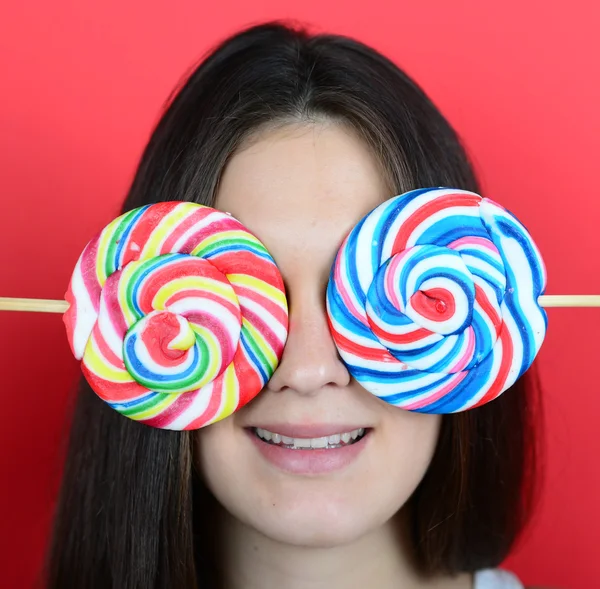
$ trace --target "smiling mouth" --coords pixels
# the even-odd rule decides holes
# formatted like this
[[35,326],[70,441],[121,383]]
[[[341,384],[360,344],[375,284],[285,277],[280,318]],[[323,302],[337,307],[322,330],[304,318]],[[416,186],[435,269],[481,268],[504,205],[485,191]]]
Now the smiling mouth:
[[260,428],[251,428],[254,435],[262,441],[268,444],[292,450],[317,450],[342,448],[356,443],[362,439],[369,431],[369,429],[359,428],[348,432],[344,432],[327,436],[312,438],[294,438],[286,436]]

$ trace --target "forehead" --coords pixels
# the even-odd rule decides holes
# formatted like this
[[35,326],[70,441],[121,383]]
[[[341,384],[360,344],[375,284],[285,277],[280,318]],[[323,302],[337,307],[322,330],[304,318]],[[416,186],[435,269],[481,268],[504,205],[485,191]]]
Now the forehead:
[[292,125],[264,131],[232,157],[224,172],[217,196],[216,207],[230,213],[244,224],[263,241],[278,263],[295,258],[301,253],[327,257],[329,262],[345,236],[363,216],[388,197],[380,165],[365,142],[353,131],[337,123],[320,122]]

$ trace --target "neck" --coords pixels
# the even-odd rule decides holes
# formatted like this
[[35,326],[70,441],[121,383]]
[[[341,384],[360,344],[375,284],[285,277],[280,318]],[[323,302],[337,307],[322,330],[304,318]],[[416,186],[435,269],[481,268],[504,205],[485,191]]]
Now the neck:
[[413,558],[404,531],[405,527],[402,515],[353,542],[340,546],[322,548],[298,546],[281,543],[265,537],[224,512],[220,518],[220,565],[225,589],[348,589],[375,587],[382,589],[420,589],[426,587],[469,587],[468,579],[461,578],[460,583],[440,584],[439,579],[426,581],[419,576],[413,564]]

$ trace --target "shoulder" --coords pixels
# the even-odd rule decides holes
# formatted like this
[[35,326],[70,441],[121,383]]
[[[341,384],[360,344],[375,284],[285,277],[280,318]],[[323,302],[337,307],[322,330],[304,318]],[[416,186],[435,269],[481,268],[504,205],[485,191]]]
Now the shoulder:
[[488,569],[475,573],[475,580],[474,589],[561,589],[558,587],[550,587],[539,585],[523,585],[516,575],[508,571],[501,569]]
[[474,589],[525,589],[515,574],[508,571],[500,569],[487,569],[479,571],[475,574],[474,583]]
[[554,588],[539,586],[524,586],[514,574],[508,571],[499,569],[490,569],[480,571],[475,574],[475,578],[474,589],[560,589],[555,587]]
[[500,569],[485,569],[477,572],[474,576],[474,580],[473,589],[525,589],[517,577],[512,573],[508,571]]

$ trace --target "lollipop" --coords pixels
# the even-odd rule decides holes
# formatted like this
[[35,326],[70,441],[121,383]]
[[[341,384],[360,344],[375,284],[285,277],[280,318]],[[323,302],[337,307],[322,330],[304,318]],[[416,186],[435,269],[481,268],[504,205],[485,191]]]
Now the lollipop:
[[287,306],[281,277],[273,260],[263,245],[236,220],[227,214],[194,203],[166,202],[138,208],[117,218],[86,246],[76,265],[66,297],[70,305],[64,316],[69,342],[87,380],[96,393],[118,412],[130,418],[158,428],[176,430],[197,429],[226,417],[248,402],[261,390],[272,374],[281,356],[287,334]]
[[[267,249],[233,217],[213,209],[192,203],[170,202],[145,206],[118,217],[87,245],[76,266],[65,301],[0,298],[0,310],[63,312],[69,342],[91,386],[109,405],[127,417],[155,427],[176,430],[200,428],[228,416],[253,398],[263,387],[279,363],[287,336],[287,306],[282,279]],[[354,377],[369,391],[396,406],[418,412],[447,413],[473,408],[496,398],[526,371],[542,346],[548,320],[543,306],[600,306],[599,295],[545,295],[546,273],[539,251],[523,225],[496,202],[464,190],[439,188],[415,190],[383,203],[360,222],[343,242],[333,266],[327,292],[327,307],[331,330],[339,352]]]
[[327,292],[327,309],[332,333],[340,354],[352,374],[364,388],[393,405],[409,410],[431,413],[451,413],[478,406],[494,399],[509,387],[529,368],[541,346],[546,332],[547,317],[539,302],[546,286],[546,271],[538,249],[525,228],[515,217],[495,202],[468,191],[439,188],[414,190],[385,202],[370,213],[352,230],[339,250],[332,270]]

